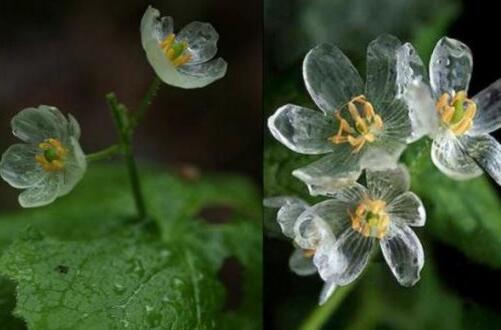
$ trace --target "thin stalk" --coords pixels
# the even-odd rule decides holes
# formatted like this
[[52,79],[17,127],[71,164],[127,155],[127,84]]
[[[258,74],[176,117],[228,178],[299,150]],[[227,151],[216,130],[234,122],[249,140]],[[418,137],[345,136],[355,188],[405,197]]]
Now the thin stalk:
[[130,129],[127,110],[124,105],[119,103],[114,93],[108,93],[106,97],[108,105],[112,113],[115,124],[117,126],[121,143],[126,160],[129,177],[137,211],[140,219],[145,219],[147,214],[145,206],[144,199],[139,179],[137,168],[134,157],[131,143],[133,130]]
[[153,100],[162,84],[162,82],[156,75],[149,87],[139,106],[137,110],[133,115],[131,125],[131,129],[134,129],[143,118],[146,112],[152,104]]
[[86,157],[87,162],[91,162],[96,161],[109,159],[114,155],[122,153],[122,146],[118,144],[109,147],[105,149],[95,152],[96,153],[87,154]]
[[327,301],[324,305],[316,307],[310,315],[306,319],[302,324],[299,330],[317,330],[322,328],[322,327],[329,319],[334,312],[355,286],[354,284],[350,284],[350,285],[338,288],[336,290],[334,293]]

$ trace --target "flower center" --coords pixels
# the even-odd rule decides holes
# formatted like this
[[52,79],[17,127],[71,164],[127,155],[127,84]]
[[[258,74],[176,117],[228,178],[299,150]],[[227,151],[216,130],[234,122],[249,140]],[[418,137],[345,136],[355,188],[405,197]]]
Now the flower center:
[[364,199],[357,207],[354,213],[349,210],[348,211],[352,224],[352,229],[367,237],[375,237],[382,239],[386,234],[388,230],[390,221],[388,214],[384,211],[386,204],[383,200],[378,200]]
[[50,138],[45,140],[41,143],[38,146],[41,151],[35,158],[38,164],[42,166],[44,170],[49,172],[62,170],[64,167],[64,161],[66,157],[67,151],[58,139]]
[[438,100],[436,103],[436,109],[440,116],[442,123],[448,128],[457,136],[461,135],[468,131],[472,127],[474,118],[476,111],[476,104],[471,99],[467,98],[467,95],[465,91],[460,91],[456,93],[453,91],[452,96],[448,93],[444,93]]
[[371,142],[375,141],[377,133],[383,129],[383,122],[380,116],[376,114],[372,105],[365,97],[364,95],[359,95],[346,104],[347,109],[353,121],[353,126],[349,124],[347,120],[342,117],[340,113],[344,106],[338,111],[336,111],[335,115],[339,122],[339,131],[328,139],[334,144],[349,143],[353,148],[353,152],[356,153],[362,149],[366,142]]
[[176,67],[178,67],[187,63],[191,60],[191,55],[186,52],[188,45],[186,42],[177,42],[174,33],[169,33],[165,38],[160,44],[160,48],[161,47],[167,59]]

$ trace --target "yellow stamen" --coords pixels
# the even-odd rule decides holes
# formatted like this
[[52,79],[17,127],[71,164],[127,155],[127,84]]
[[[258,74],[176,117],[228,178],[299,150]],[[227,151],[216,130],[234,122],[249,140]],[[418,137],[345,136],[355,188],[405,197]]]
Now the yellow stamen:
[[164,40],[160,42],[160,46],[164,53],[167,59],[171,62],[174,67],[178,67],[183,65],[189,62],[193,57],[186,51],[188,47],[187,43],[183,41],[180,42],[176,42],[175,35],[174,33],[171,33],[166,36]]
[[442,123],[448,128],[457,136],[464,134],[473,126],[473,119],[475,116],[477,107],[473,100],[467,98],[467,95],[465,91],[459,91],[453,94],[452,98],[448,93],[444,93],[438,100],[436,104],[436,109],[440,116]]
[[36,155],[35,158],[36,162],[46,171],[50,172],[62,170],[65,164],[64,161],[68,152],[64,147],[61,142],[57,139],[49,138],[39,144],[38,146],[42,153]]
[[306,249],[304,250],[303,251],[304,255],[306,258],[310,258],[314,256],[315,252],[316,252],[315,249]]
[[[371,103],[366,99],[364,95],[360,95],[355,97],[350,101],[344,105],[337,111],[335,113],[336,118],[339,122],[339,128],[337,133],[328,139],[334,144],[349,143],[353,148],[354,153],[360,152],[367,142],[375,142],[377,135],[377,133],[383,129],[383,121],[379,115],[375,111]],[[351,127],[348,121],[341,116],[341,110],[345,108],[347,109],[353,123]],[[363,115],[363,117],[359,109],[361,108]]]
[[352,229],[367,237],[375,237],[382,239],[386,234],[388,232],[390,221],[389,217],[385,210],[386,204],[383,200],[374,200],[366,198],[356,207],[354,214],[351,210],[347,210],[352,223]]

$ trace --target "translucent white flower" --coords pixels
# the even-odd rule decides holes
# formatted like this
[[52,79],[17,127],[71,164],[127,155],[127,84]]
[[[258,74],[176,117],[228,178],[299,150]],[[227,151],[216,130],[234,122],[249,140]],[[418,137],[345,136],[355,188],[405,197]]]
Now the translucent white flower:
[[[501,145],[489,134],[501,127],[501,79],[495,82],[472,98],[468,98],[468,88],[471,76],[473,63],[470,49],[464,44],[457,40],[444,37],[438,41],[431,56],[429,68],[430,84],[428,85],[424,65],[413,50],[411,54],[402,52],[399,57],[402,63],[414,63],[415,70],[408,81],[402,89],[410,108],[415,110],[410,113],[413,124],[420,131],[429,135],[433,140],[431,153],[432,159],[437,168],[450,177],[459,180],[472,178],[481,175],[483,169],[501,186]],[[411,45],[407,45],[408,51],[413,49]]]
[[185,26],[178,34],[174,34],[173,17],[160,17],[160,12],[149,5],[143,17],[140,25],[142,44],[148,59],[154,70],[160,79],[167,84],[183,88],[196,88],[203,87],[223,77],[226,72],[227,64],[222,58],[212,59],[216,55],[218,35],[214,28],[209,23],[193,22]]
[[[293,197],[274,197],[264,199],[264,205],[268,207],[279,208],[277,215],[277,221],[281,228],[284,235],[294,240],[296,248],[289,258],[289,266],[292,271],[300,276],[308,276],[317,273],[317,269],[313,263],[313,257],[322,244],[326,242],[330,242],[335,239],[328,225],[319,218],[309,217],[305,216],[301,217],[303,213],[308,213],[309,205],[301,199]],[[333,293],[338,285],[332,280],[325,282],[319,298],[319,304],[323,304]],[[300,216],[302,221],[298,222]]]
[[367,264],[373,247],[378,241],[385,259],[399,283],[405,286],[412,286],[418,281],[424,262],[423,248],[419,240],[409,226],[423,226],[425,222],[425,211],[421,201],[414,193],[408,191],[409,187],[409,175],[404,167],[400,166],[394,169],[382,171],[366,171],[367,188],[357,183],[336,193],[333,198],[311,206],[308,213],[303,213],[297,221],[302,222],[312,218],[321,219],[328,224],[335,239],[327,240],[316,250],[313,261],[320,275],[324,280],[333,282],[340,286],[349,284],[359,276]]
[[59,197],[69,193],[83,176],[86,169],[86,160],[78,141],[80,136],[80,128],[75,118],[69,114],[67,119],[57,108],[43,105],[36,108],[26,108],[13,117],[11,124],[14,135],[24,142],[10,146],[4,153],[0,162],[0,176],[14,188],[24,189],[18,199],[21,206],[26,207],[35,207],[49,204]]
[[313,49],[306,55],[303,65],[304,80],[309,93],[321,112],[290,104],[281,107],[268,120],[268,127],[275,138],[293,151],[304,154],[329,154],[305,167],[295,170],[292,174],[308,185],[311,194],[316,195],[335,191],[354,183],[365,168],[374,169],[394,168],[407,142],[413,135],[407,103],[401,99],[397,82],[397,53],[402,45],[397,38],[387,35],[382,35],[369,44],[367,52],[367,75],[365,84],[347,57],[335,45],[323,44]]

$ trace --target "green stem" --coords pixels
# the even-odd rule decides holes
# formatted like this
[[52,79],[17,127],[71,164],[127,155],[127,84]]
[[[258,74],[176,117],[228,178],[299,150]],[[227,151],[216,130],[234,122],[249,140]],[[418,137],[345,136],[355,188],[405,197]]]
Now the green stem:
[[134,129],[143,118],[146,112],[152,104],[153,100],[162,84],[162,82],[156,75],[149,87],[138,108],[136,112],[134,113],[131,124],[131,129]]
[[91,162],[96,161],[108,159],[117,154],[123,153],[122,152],[122,146],[118,144],[111,146],[107,148],[94,153],[88,154],[87,153],[86,158],[87,162]]
[[298,330],[314,330],[321,329],[341,303],[347,296],[355,286],[355,283],[346,286],[337,288],[333,295],[332,295],[324,305],[316,307],[313,311],[308,317],[302,324]]
[[145,219],[147,214],[146,210],[138,173],[132,149],[132,135],[133,131],[130,126],[129,117],[126,107],[123,104],[119,103],[114,93],[108,93],[106,97],[108,105],[112,113],[115,124],[117,126],[121,143],[126,160],[129,177],[137,211],[140,219]]

